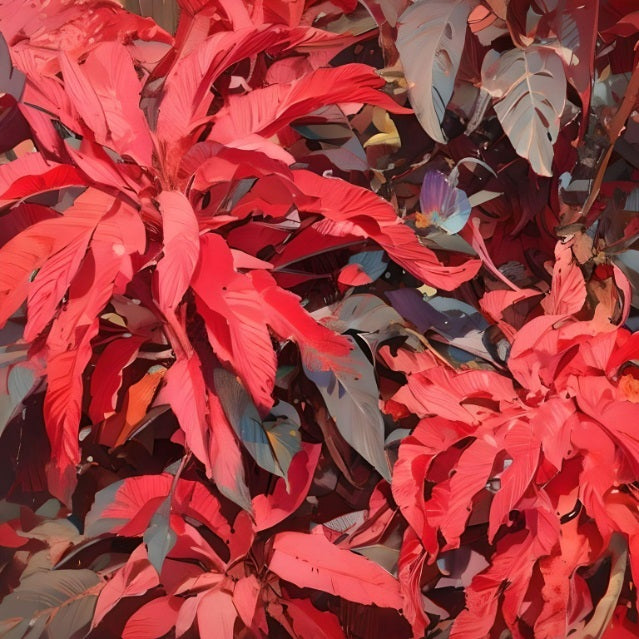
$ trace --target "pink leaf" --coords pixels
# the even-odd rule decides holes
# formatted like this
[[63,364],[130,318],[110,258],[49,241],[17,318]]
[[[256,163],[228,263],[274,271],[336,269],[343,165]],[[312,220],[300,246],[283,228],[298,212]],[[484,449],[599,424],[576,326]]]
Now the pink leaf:
[[161,596],[145,604],[134,613],[128,620],[122,632],[122,639],[159,639],[168,633],[175,625],[179,610],[184,599],[174,596]]
[[198,224],[191,204],[181,192],[173,191],[163,191],[157,198],[162,216],[163,230],[163,245],[164,257],[159,260],[157,268],[158,294],[160,308],[164,310],[170,309],[174,310],[180,302],[190,283],[198,258],[200,245]]
[[107,613],[124,597],[138,596],[157,586],[159,582],[158,575],[147,559],[145,546],[141,544],[133,552],[125,565],[115,573],[100,592],[93,617],[92,626],[97,626]]
[[293,532],[283,532],[275,535],[269,568],[272,572],[302,588],[306,587],[324,591],[361,604],[374,604],[381,607],[400,608],[402,604],[398,582],[382,568],[367,558],[335,546],[321,534],[308,534]]
[[198,628],[201,636],[213,639],[234,639],[235,636],[234,629],[235,622],[238,617],[238,613],[233,603],[232,596],[226,592],[221,590],[214,590],[207,593],[202,597],[198,606],[197,613]]

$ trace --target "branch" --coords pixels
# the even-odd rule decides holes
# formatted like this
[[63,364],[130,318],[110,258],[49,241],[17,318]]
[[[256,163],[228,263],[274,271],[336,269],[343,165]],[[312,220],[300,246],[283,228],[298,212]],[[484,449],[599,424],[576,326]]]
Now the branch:
[[598,196],[604,176],[616,142],[622,133],[627,121],[636,105],[639,100],[639,60],[634,68],[624,97],[616,113],[607,128],[609,145],[607,150],[600,162],[597,171],[590,194],[583,207],[582,212],[582,217],[585,218],[596,200]]

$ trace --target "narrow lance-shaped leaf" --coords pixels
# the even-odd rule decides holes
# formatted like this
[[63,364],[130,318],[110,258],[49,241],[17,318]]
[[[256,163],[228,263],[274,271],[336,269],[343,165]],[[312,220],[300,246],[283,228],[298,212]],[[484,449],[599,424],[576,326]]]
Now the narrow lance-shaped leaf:
[[235,376],[221,368],[214,371],[215,389],[228,419],[239,438],[258,465],[273,474],[287,478],[289,466],[294,455],[301,450],[301,440],[299,432],[299,418],[295,410],[291,405],[281,402],[271,410],[275,419],[262,421],[258,411],[250,397]]
[[156,272],[158,287],[158,299],[160,307],[165,312],[175,309],[180,302],[190,283],[199,255],[199,245],[198,224],[192,207],[186,196],[176,191],[163,191],[157,198],[162,216],[163,228],[163,248],[164,254],[158,263]]
[[148,527],[143,536],[143,540],[147,547],[148,559],[159,574],[162,570],[162,566],[166,557],[177,541],[177,536],[170,523],[171,513],[171,503],[174,495],[169,494],[159,507],[151,519]]
[[347,600],[367,605],[374,604],[382,607],[401,608],[402,604],[398,581],[373,561],[347,550],[335,546],[322,535],[293,532],[283,532],[275,535],[269,569],[282,578],[304,588],[313,588],[342,597]]
[[343,360],[335,359],[334,364],[327,368],[318,366],[317,361],[304,357],[305,350],[302,344],[303,365],[305,373],[317,386],[325,401],[328,409],[344,439],[359,453],[386,479],[390,479],[390,472],[384,451],[384,424],[379,405],[379,394],[373,367],[352,337],[348,336],[353,348],[348,358]]

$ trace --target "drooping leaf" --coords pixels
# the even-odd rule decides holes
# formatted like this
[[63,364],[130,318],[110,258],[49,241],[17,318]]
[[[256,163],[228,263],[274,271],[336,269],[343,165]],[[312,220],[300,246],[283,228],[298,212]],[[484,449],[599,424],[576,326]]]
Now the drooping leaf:
[[379,393],[373,367],[352,337],[348,336],[353,348],[347,360],[336,360],[331,367],[320,367],[314,362],[303,359],[305,374],[316,384],[339,431],[346,441],[358,452],[386,479],[390,479],[390,472],[384,450],[384,424],[379,405]]
[[397,46],[408,84],[411,103],[423,128],[434,140],[445,143],[446,139],[441,127],[447,105],[453,93],[455,80],[461,59],[469,14],[476,4],[476,0],[418,0],[403,12],[398,19],[398,31]]
[[[259,410],[266,411],[272,406],[273,400],[271,395],[274,383],[276,367],[275,356],[269,332],[263,316],[261,300],[247,275],[238,273],[234,268],[232,254],[225,240],[217,234],[209,233],[201,238],[201,256],[193,277],[192,286],[195,293],[198,311],[205,320],[207,332],[213,349],[220,360],[230,365],[238,374]],[[214,280],[209,277],[209,273],[216,273]]]
[[242,386],[232,374],[222,369],[216,369],[214,373],[215,387],[227,417],[240,440],[259,466],[271,473],[286,478],[291,461],[294,455],[301,450],[300,426],[298,414],[291,405],[281,402],[272,409],[273,420],[262,420],[257,409]]
[[172,495],[169,495],[160,505],[157,510],[153,515],[143,536],[143,540],[147,548],[148,559],[158,573],[161,573],[163,564],[166,557],[174,546],[177,540],[177,536],[171,525]]
[[0,634],[18,639],[27,636],[36,639],[42,636],[52,637],[73,636],[87,631],[93,615],[98,594],[104,583],[96,573],[88,569],[74,570],[69,569],[35,573],[23,579],[18,587],[5,597],[0,604]]
[[317,204],[304,206],[310,211],[321,213],[326,218],[315,225],[316,229],[331,235],[346,235],[370,238],[388,253],[389,257],[419,279],[443,290],[451,290],[475,276],[481,265],[479,260],[469,260],[457,266],[446,266],[440,262],[435,253],[420,243],[414,231],[399,218],[391,205],[375,194],[341,180],[317,175],[305,170],[295,170],[294,174],[295,184],[306,194],[317,198]]
[[280,83],[257,89],[240,96],[230,96],[228,104],[217,113],[214,119],[213,138],[221,142],[228,142],[233,139],[240,139],[252,133],[258,133],[265,137],[269,137],[294,120],[323,106],[347,101],[352,102],[374,104],[394,113],[410,113],[409,109],[404,108],[395,103],[389,96],[378,90],[385,82],[373,69],[365,65],[352,63],[333,68],[321,68],[289,84]]
[[333,545],[321,534],[307,534],[295,532],[281,532],[274,537],[269,569],[282,578],[300,587],[310,587],[342,597],[347,600],[368,605],[373,604],[382,607],[401,608],[401,599],[398,582],[387,572],[369,559]]

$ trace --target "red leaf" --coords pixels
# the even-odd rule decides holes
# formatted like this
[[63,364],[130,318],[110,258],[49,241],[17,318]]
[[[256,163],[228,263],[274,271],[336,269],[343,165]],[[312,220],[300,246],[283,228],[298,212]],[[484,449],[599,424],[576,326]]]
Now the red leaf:
[[304,170],[298,170],[293,172],[295,184],[307,195],[318,198],[318,204],[312,207],[307,205],[306,210],[319,212],[328,219],[315,225],[316,229],[330,235],[353,235],[370,238],[379,244],[392,259],[416,277],[444,290],[451,290],[475,276],[481,265],[480,260],[469,260],[459,266],[444,266],[431,250],[420,244],[413,230],[404,224],[390,204],[372,192],[339,179],[323,177]]
[[307,496],[321,452],[321,446],[303,443],[303,449],[294,456],[288,471],[288,481],[290,488],[286,491],[286,482],[283,478],[279,478],[271,495],[259,494],[252,499],[256,532],[272,527],[293,513],[301,504]]
[[91,235],[91,231],[87,230],[55,254],[51,256],[38,272],[34,280],[28,286],[28,319],[24,332],[24,338],[28,341],[33,341],[46,327],[55,313],[57,307],[68,289],[84,258]]
[[42,267],[49,257],[91,232],[114,203],[113,198],[90,188],[76,199],[75,203],[61,216],[39,222],[29,227],[6,243],[0,250],[0,327],[17,310],[26,297],[29,289],[29,278],[34,271]]
[[576,580],[580,577],[574,573],[580,566],[588,564],[592,550],[588,536],[579,532],[579,516],[562,526],[562,533],[560,537],[560,549],[552,555],[542,558],[539,563],[539,567],[544,580],[544,585],[541,593],[544,603],[543,608],[535,623],[535,637],[542,639],[552,639],[559,637],[568,636],[570,627],[569,620],[569,604],[572,599],[572,605],[578,602],[584,606],[577,612],[579,620],[583,619],[590,611],[577,596]]
[[259,596],[261,591],[261,584],[254,574],[241,578],[236,582],[233,594],[233,603],[241,619],[245,626],[251,627],[255,614]]
[[411,113],[411,110],[400,106],[387,95],[377,90],[384,85],[384,81],[370,66],[352,63],[335,68],[321,68],[289,84],[278,83],[237,96],[230,95],[227,105],[214,116],[213,139],[223,142],[241,139],[250,134],[257,133],[267,138],[275,134],[290,122],[323,106],[342,102],[374,104],[394,113]]
[[[102,108],[108,129],[108,140],[96,137],[97,141],[110,147],[122,156],[129,156],[142,166],[151,167],[153,146],[150,131],[145,117],[139,106],[141,86],[130,56],[126,48],[118,42],[103,42],[90,53],[82,67],[82,73],[89,78]],[[93,128],[81,109],[82,118]]]
[[130,253],[144,248],[144,229],[139,218],[130,210],[120,207],[98,224],[93,234],[90,251],[70,287],[68,302],[53,323],[47,339],[48,359],[48,385],[44,403],[45,422],[52,450],[52,459],[48,467],[51,492],[67,504],[75,484],[75,465],[79,462],[78,429],[81,416],[83,389],[83,374],[92,354],[90,342],[97,333],[99,326],[99,314],[114,293],[118,276],[122,275],[124,282],[128,277],[120,271],[130,265]]
[[427,556],[419,539],[410,527],[405,532],[398,563],[398,575],[403,601],[402,612],[411,625],[414,637],[424,636],[425,629],[429,626],[430,621],[424,609],[424,603],[421,588],[421,582],[422,572]]
[[425,505],[425,510],[429,515],[428,523],[432,526],[438,526],[446,540],[446,548],[455,548],[459,546],[460,537],[464,530],[470,513],[470,508],[474,496],[485,487],[491,473],[498,448],[494,444],[484,440],[476,439],[464,450],[455,467],[455,472],[450,480],[436,485],[433,490],[432,497]]
[[512,463],[502,473],[500,479],[500,487],[493,499],[491,506],[489,522],[488,539],[491,544],[501,524],[508,523],[509,512],[514,508],[527,489],[537,470],[540,453],[540,442],[536,429],[535,422],[521,421],[511,426],[504,437],[504,446]]
[[[192,287],[197,296],[196,300],[198,311],[204,318],[210,342],[218,358],[232,366],[252,396],[257,407],[262,411],[268,411],[273,404],[272,393],[275,378],[276,362],[270,335],[264,320],[263,304],[250,279],[234,270],[232,253],[222,236],[210,233],[201,238],[201,251],[200,260],[193,277]],[[215,279],[209,276],[215,272]]]
[[164,383],[155,401],[155,405],[168,404],[177,418],[180,427],[184,433],[189,448],[200,461],[205,464],[207,475],[211,476],[208,446],[209,436],[206,415],[206,390],[199,359],[194,352],[190,357],[181,357],[169,368],[164,377]]
[[179,610],[184,600],[175,596],[161,596],[145,604],[134,613],[128,620],[122,632],[122,639],[159,639],[168,633],[175,625]]
[[[75,167],[64,165],[53,165],[53,168],[39,174],[35,174],[28,173],[16,178],[9,187],[0,194],[0,201],[18,200],[25,198],[32,197],[39,194],[60,189],[71,186],[84,186],[87,184],[86,180],[78,171]],[[4,176],[0,175],[0,179]],[[34,156],[37,154],[30,154]]]
[[198,627],[200,636],[212,639],[235,639],[234,628],[238,613],[233,603],[231,595],[224,591],[220,590],[214,590],[207,593],[202,597],[198,606],[197,613]]
[[104,144],[107,138],[108,127],[103,105],[94,88],[79,65],[63,51],[59,57],[61,70],[63,75],[65,90],[86,126],[93,134],[98,142]]
[[98,423],[115,412],[117,395],[122,383],[123,370],[134,360],[145,338],[138,336],[132,336],[114,340],[109,343],[99,357],[92,375],[90,388],[91,400],[89,407],[89,415],[93,423]]
[[555,264],[553,270],[553,277],[551,289],[548,295],[541,303],[547,315],[572,315],[580,311],[586,299],[586,287],[583,275],[573,256],[570,243],[558,242],[555,249]]
[[10,524],[9,522],[4,522],[0,524],[0,546],[7,548],[19,548],[29,542],[28,538],[17,534],[15,530]]
[[247,511],[252,512],[251,499],[246,483],[242,455],[236,436],[225,414],[218,397],[209,392],[209,417],[211,426],[209,448],[209,461],[211,469],[211,475],[221,493]]
[[334,364],[334,357],[346,357],[351,350],[350,344],[347,339],[315,321],[309,313],[301,306],[299,297],[277,285],[273,277],[265,271],[253,271],[250,275],[252,281],[264,304],[263,309],[267,323],[282,340],[294,339],[308,354],[313,353],[313,359],[318,361],[320,366],[328,367]]
[[[98,493],[94,504],[86,518],[86,527],[95,535],[108,531],[129,536],[139,536],[144,532],[157,507],[169,495],[173,479],[170,474],[134,476],[112,484]],[[175,515],[187,516],[200,522],[221,538],[227,539],[230,534],[229,524],[221,512],[219,503],[215,496],[201,483],[183,479],[179,479],[171,503],[171,512]]]
[[290,617],[293,628],[297,636],[301,638],[336,639],[343,639],[345,636],[338,618],[331,612],[323,612],[314,607],[310,601],[305,599],[288,599],[283,602],[286,607],[286,614]]
[[366,558],[333,545],[321,534],[308,534],[293,532],[283,532],[275,535],[269,569],[282,578],[302,588],[307,587],[327,592],[357,603],[368,604],[399,609],[402,604],[398,582],[380,566]]
[[[53,456],[47,468],[47,473],[50,493],[68,505],[76,482],[76,466],[80,460],[78,440],[78,427],[80,422],[83,385],[82,375],[91,357],[92,352],[88,339],[75,349],[50,356],[47,365],[47,377],[48,383],[44,406],[44,417]],[[89,341],[97,331],[97,324],[88,335]]]
[[156,271],[158,286],[158,299],[160,308],[165,311],[176,309],[188,287],[198,260],[200,245],[198,224],[192,206],[188,200],[181,192],[173,191],[163,191],[157,198],[162,216],[163,237],[163,258],[159,260]]
[[125,565],[115,573],[102,589],[98,598],[92,621],[92,627],[97,626],[107,613],[124,597],[138,596],[159,585],[159,578],[157,573],[148,560],[145,547],[142,543],[133,552]]

